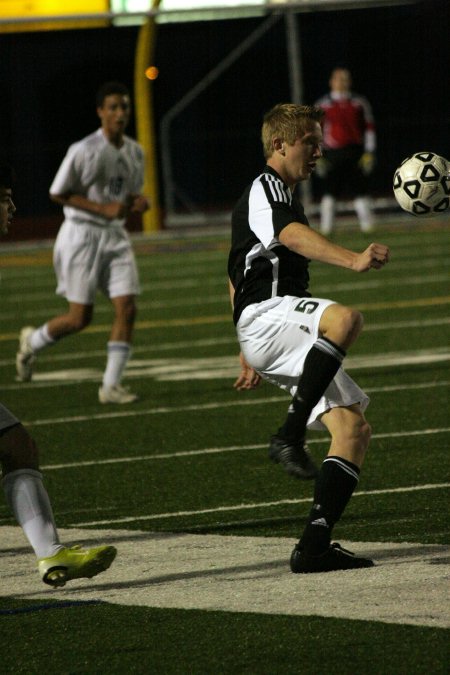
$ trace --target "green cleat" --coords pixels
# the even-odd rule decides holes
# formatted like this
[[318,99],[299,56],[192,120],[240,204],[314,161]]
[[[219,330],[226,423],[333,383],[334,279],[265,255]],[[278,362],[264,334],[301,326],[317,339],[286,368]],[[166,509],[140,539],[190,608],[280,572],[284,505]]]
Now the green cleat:
[[79,546],[75,546],[70,548],[64,548],[54,555],[48,558],[43,558],[38,561],[38,568],[43,582],[55,588],[64,586],[66,582],[72,579],[83,578],[91,578],[108,569],[116,556],[117,552],[116,548],[112,546],[104,546],[88,549],[84,549]]

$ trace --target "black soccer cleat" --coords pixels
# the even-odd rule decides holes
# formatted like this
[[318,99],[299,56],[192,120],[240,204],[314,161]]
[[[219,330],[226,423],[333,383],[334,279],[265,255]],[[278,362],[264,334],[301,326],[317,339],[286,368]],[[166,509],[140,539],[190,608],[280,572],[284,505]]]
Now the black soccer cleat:
[[297,445],[292,445],[288,443],[279,436],[275,435],[271,437],[269,449],[269,458],[276,463],[282,464],[288,474],[300,479],[314,479],[318,474],[318,470],[310,455],[306,444],[302,442]]
[[332,543],[325,553],[318,555],[313,555],[307,554],[297,545],[292,552],[290,562],[291,571],[295,573],[313,573],[365,568],[373,567],[374,563],[372,560],[356,556],[351,552],[343,548],[337,543]]

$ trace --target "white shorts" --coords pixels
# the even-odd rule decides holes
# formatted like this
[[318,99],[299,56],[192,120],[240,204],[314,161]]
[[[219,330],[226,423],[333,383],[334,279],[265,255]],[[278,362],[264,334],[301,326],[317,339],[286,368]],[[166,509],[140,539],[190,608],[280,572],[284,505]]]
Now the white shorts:
[[83,304],[93,304],[98,288],[109,298],[138,294],[140,291],[138,273],[135,258],[127,232],[122,228],[97,227],[92,225],[76,224],[67,220],[62,223],[55,242],[53,258],[57,282],[56,293],[65,297],[68,301]]
[[0,403],[0,431],[19,423],[19,420],[4,406]]
[[[321,316],[326,308],[335,303],[331,300],[316,298],[301,298],[290,296],[282,296],[251,305],[244,309],[237,325],[237,334],[242,352],[248,364],[252,367],[265,379],[294,396],[303,367],[305,357],[319,336],[319,325]],[[347,407],[358,402],[364,412],[369,402],[369,398],[341,367],[312,412],[308,422],[308,429],[324,429],[325,425],[319,420],[322,414],[334,407]]]

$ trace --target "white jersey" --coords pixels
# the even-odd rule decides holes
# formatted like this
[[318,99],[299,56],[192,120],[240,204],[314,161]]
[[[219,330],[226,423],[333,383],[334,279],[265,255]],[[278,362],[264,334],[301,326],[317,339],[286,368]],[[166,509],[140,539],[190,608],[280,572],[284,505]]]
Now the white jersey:
[[[62,195],[69,193],[79,194],[94,202],[105,203],[116,201],[125,202],[129,194],[142,192],[144,173],[144,156],[142,147],[134,140],[127,136],[123,136],[123,145],[119,148],[109,142],[101,128],[70,146],[50,188],[50,195]],[[63,206],[65,219],[74,223],[89,224],[105,227],[123,227],[126,219],[122,218],[111,220],[100,215],[69,206]]]

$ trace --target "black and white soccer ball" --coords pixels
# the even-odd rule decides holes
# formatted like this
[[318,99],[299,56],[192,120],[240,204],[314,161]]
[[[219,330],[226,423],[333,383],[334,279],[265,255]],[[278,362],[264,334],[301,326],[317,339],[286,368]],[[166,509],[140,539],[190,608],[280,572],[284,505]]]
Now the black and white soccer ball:
[[406,211],[416,216],[428,217],[445,212],[450,207],[450,162],[443,157],[432,152],[421,151],[405,159],[395,171],[393,183],[393,191],[398,204]]

